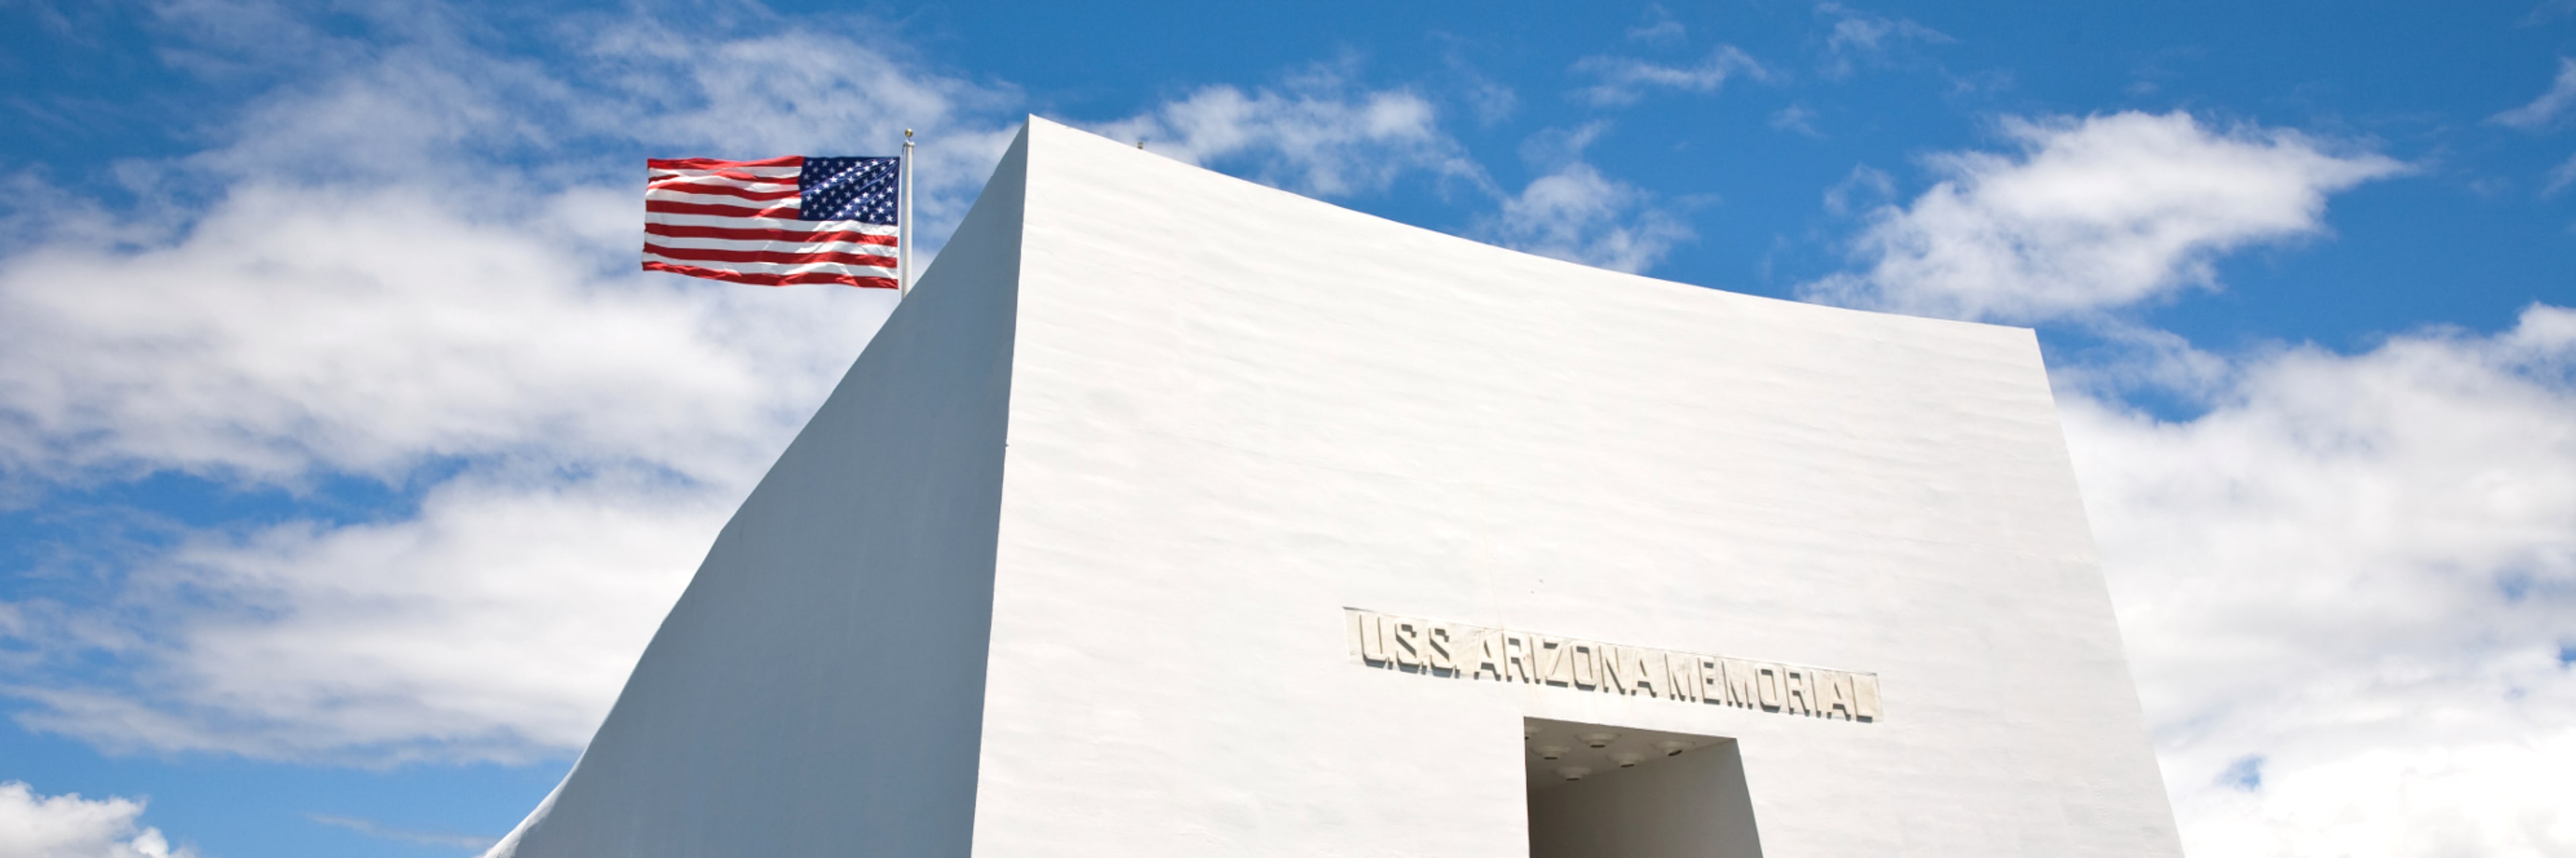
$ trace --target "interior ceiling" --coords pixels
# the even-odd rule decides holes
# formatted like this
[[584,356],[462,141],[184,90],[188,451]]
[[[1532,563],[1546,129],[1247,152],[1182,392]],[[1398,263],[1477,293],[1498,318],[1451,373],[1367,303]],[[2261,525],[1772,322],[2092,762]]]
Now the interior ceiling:
[[[1528,786],[1533,791],[1556,787],[1570,782],[1564,769],[1585,768],[1584,779],[1594,779],[1627,768],[1651,766],[1670,757],[1716,746],[1733,740],[1727,738],[1530,718],[1524,718],[1524,755]],[[1602,733],[1610,737],[1605,745],[1593,747],[1594,742],[1602,741]],[[1547,759],[1545,755],[1552,752],[1558,759]]]

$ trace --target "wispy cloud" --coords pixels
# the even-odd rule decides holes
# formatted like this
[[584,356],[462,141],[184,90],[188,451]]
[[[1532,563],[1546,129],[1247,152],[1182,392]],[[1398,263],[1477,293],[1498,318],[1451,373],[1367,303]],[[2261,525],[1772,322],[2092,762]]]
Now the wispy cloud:
[[2506,126],[2524,129],[2536,129],[2552,123],[2572,104],[2576,104],[2576,58],[2561,58],[2558,73],[2548,90],[2529,103],[2491,116],[2488,121]]
[[1822,139],[1826,136],[1813,126],[1813,122],[1817,117],[1815,111],[1800,104],[1792,104],[1773,113],[1767,123],[1774,129],[1796,133],[1815,139]]
[[1524,148],[1530,161],[1548,171],[1502,202],[1499,212],[1479,220],[1471,232],[1479,238],[1535,253],[1620,271],[1641,272],[1651,267],[1676,247],[1696,237],[1683,214],[1693,201],[1667,201],[1633,185],[1609,177],[1582,159],[1582,151],[1607,128],[1595,124],[1573,129],[1562,129],[1539,134]]
[[1908,19],[1892,18],[1847,7],[1837,3],[1819,3],[1816,12],[1832,22],[1826,38],[1823,74],[1830,78],[1848,77],[1861,64],[1881,64],[1890,61],[1903,48],[1911,44],[1942,44],[1954,42],[1952,37]]
[[1842,216],[1864,208],[1880,205],[1893,198],[1895,191],[1894,178],[1884,171],[1865,165],[1855,165],[1845,178],[1828,187],[1822,196],[1823,205],[1830,214]]
[[2153,115],[2134,112],[2090,117],[2007,121],[2002,129],[2020,151],[1951,153],[1931,160],[1946,178],[1909,204],[1877,208],[1855,245],[1864,270],[1825,277],[1800,288],[1809,299],[1928,315],[2020,321],[2081,317],[2216,283],[2212,255],[2248,244],[2319,233],[2327,194],[2400,171],[2401,164],[2376,154],[2338,154],[2323,142],[2285,131],[2210,129],[2184,113]]
[[373,838],[428,845],[456,847],[480,851],[487,849],[499,841],[496,837],[416,831],[387,827],[365,819],[321,814],[306,814],[309,820],[322,825],[345,829]]
[[1677,44],[1687,40],[1687,27],[1673,16],[1668,9],[1659,4],[1650,4],[1641,16],[1641,20],[1627,29],[1626,34],[1628,40],[1653,44]]
[[2564,190],[2572,184],[2576,184],[2576,155],[2571,155],[2567,160],[2563,161],[2548,173],[2543,193],[2547,195],[2553,195]]
[[1750,55],[1731,45],[1721,45],[1700,62],[1689,66],[1662,65],[1631,57],[1595,56],[1582,59],[1573,66],[1573,71],[1596,78],[1598,83],[1578,91],[1580,97],[1594,104],[1607,106],[1633,104],[1655,89],[1697,93],[1715,92],[1729,79],[1739,76],[1760,80],[1768,76],[1767,70]]
[[1513,88],[1486,75],[1464,56],[1457,45],[1453,44],[1443,54],[1443,64],[1453,82],[1452,86],[1459,92],[1480,125],[1492,126],[1510,117],[1519,107],[1519,96]]
[[1322,66],[1292,77],[1278,87],[1246,90],[1230,85],[1206,86],[1139,116],[1094,127],[1115,139],[1144,141],[1151,150],[1189,163],[1245,169],[1262,181],[1316,196],[1340,196],[1382,190],[1403,174],[1417,172],[1474,183],[1482,180],[1481,172],[1459,144],[1439,127],[1438,109],[1430,99],[1407,88],[1371,89],[1355,85],[1340,67]]

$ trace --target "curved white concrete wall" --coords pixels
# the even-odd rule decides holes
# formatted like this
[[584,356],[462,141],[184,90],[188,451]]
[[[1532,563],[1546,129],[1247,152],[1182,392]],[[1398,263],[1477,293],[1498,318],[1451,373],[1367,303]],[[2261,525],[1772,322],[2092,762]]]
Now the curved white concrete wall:
[[[2179,852],[2031,332],[1767,300],[1581,267],[1393,224],[1034,120],[955,240],[722,537],[577,770],[515,843],[527,857],[847,854],[1013,856],[1499,856],[1527,854],[1521,722],[1527,717],[1736,738],[1764,856],[2173,856]],[[1756,664],[1805,665],[1877,681],[1882,717],[1863,723],[1719,704],[1370,668],[1352,658],[1350,609]]]
[[[1516,855],[1527,849],[1518,729],[1525,716],[1738,738],[1765,856],[1874,855],[2174,856],[2179,851],[2031,331],[1866,313],[1719,292],[1529,256],[1342,210],[1038,120],[1030,130],[1026,224],[976,836],[979,856]],[[1884,720],[1863,724],[1526,684],[1438,679],[1354,665],[1346,642],[1345,607],[1648,647],[1875,673],[1884,692]]]

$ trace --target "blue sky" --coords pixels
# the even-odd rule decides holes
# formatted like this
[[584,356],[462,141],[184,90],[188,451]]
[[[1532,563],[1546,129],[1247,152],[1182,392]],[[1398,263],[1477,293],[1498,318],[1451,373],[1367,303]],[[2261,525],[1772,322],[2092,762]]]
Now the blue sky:
[[1022,116],[1036,112],[1214,168],[1430,229],[1725,290],[2038,327],[2167,780],[2192,855],[2566,854],[2576,842],[2576,436],[2576,150],[2576,4],[1936,4],[1872,3],[1009,6],[173,2],[0,6],[0,472],[0,783],[0,855],[467,855],[514,825],[563,772],[720,523],[891,307],[883,293],[726,286],[634,272],[642,157],[892,153],[904,126],[922,129],[921,237],[936,248]]

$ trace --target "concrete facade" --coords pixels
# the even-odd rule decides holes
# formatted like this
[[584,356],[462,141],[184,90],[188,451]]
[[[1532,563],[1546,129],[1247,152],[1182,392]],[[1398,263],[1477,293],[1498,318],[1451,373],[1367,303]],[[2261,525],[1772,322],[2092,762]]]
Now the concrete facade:
[[[2179,850],[2035,344],[2028,330],[1858,312],[1733,294],[1577,266],[1405,226],[1202,170],[1034,118],[949,246],[717,543],[573,775],[497,852],[531,858],[732,854],[1490,856],[1533,854],[1533,819],[1565,818],[1535,779],[1526,739],[1532,719],[1704,737],[1706,747],[1617,776],[1658,797],[1727,769],[1767,856],[2178,856]],[[1421,619],[1445,632],[1538,649],[1700,668],[1656,691],[1370,662],[1355,635],[1361,613]],[[1736,705],[1706,696],[1731,663],[1809,684],[1797,706]],[[1626,854],[1745,854],[1738,826],[1686,839],[1728,846]],[[1814,703],[1875,688],[1868,718]]]

